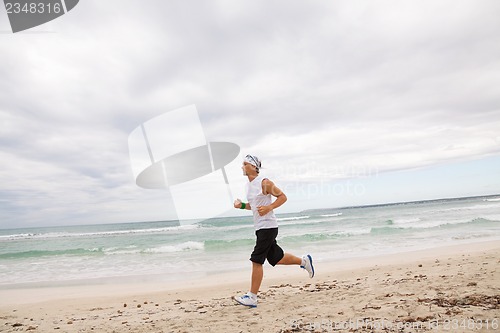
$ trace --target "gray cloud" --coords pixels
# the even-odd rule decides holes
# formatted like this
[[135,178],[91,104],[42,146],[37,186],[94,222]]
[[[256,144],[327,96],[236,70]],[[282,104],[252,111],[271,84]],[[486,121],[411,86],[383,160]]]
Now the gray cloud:
[[[500,98],[496,90],[500,82],[500,23],[497,18],[500,7],[498,1],[382,1],[375,3],[369,1],[245,2],[224,1],[188,3],[180,1],[119,2],[82,1],[69,14],[38,28],[52,33],[1,34],[0,91],[0,153],[4,163],[0,171],[0,219],[9,223],[51,223],[54,219],[84,222],[117,222],[132,219],[158,219],[172,215],[167,194],[141,190],[134,185],[128,160],[127,136],[138,124],[169,110],[196,103],[208,139],[239,143],[244,152],[259,154],[277,170],[304,160],[314,161],[318,168],[334,165],[336,170],[350,170],[355,166],[376,167],[380,172],[409,169],[499,154]],[[327,178],[336,179],[347,175],[337,172],[325,174],[313,171],[300,176],[309,181]],[[298,176],[291,172],[277,177],[284,179]],[[1,21],[0,30],[8,30],[7,21]]]

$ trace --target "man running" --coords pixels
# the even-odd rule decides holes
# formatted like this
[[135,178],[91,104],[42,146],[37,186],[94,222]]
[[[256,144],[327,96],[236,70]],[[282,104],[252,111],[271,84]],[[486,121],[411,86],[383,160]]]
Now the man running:
[[[273,210],[279,207],[288,200],[286,195],[270,180],[259,175],[261,166],[261,162],[257,156],[247,155],[244,160],[242,168],[244,175],[248,177],[247,192],[248,203],[244,203],[237,199],[234,203],[234,207],[240,209],[252,210],[253,214],[256,237],[256,244],[251,255],[252,267],[251,287],[249,292],[242,296],[235,296],[235,300],[239,303],[246,306],[253,307],[257,307],[257,296],[263,277],[263,265],[266,259],[273,267],[276,265],[298,265],[309,273],[311,279],[314,275],[314,269],[311,255],[305,255],[300,258],[289,253],[285,253],[277,243],[276,238],[278,234],[278,226],[277,219]],[[273,203],[272,197],[276,198]]]

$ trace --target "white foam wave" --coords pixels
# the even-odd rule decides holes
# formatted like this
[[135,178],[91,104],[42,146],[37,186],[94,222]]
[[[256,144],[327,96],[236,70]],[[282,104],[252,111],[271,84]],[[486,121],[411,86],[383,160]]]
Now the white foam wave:
[[395,225],[395,228],[406,229],[430,229],[440,227],[460,225],[471,224],[475,223],[480,222],[485,219],[479,217],[470,219],[466,218],[461,219],[451,220],[438,219],[430,221],[424,221],[420,223],[408,224],[399,224]]
[[313,225],[328,224],[333,222],[335,220],[322,218],[316,216],[311,218],[311,217],[307,219],[297,220],[279,221],[279,226],[295,226],[299,227],[302,225]]
[[473,234],[467,234],[463,235],[453,236],[452,239],[457,240],[464,240],[480,238],[486,238],[491,236],[490,234],[486,233],[477,233]]
[[293,217],[277,218],[278,221],[292,221],[306,219],[310,218],[310,216],[295,216]]
[[489,199],[484,199],[485,202],[499,202],[500,200],[500,198],[493,198]]
[[470,206],[461,207],[445,208],[437,210],[436,212],[452,212],[467,211],[486,210],[498,207],[500,208],[500,205],[494,203],[500,203],[500,200],[496,201],[495,199],[493,204],[488,204],[488,203],[472,205]]
[[334,213],[332,214],[325,214],[319,215],[322,217],[335,217],[343,215],[343,213]]
[[355,229],[340,231],[338,231],[334,234],[338,235],[343,236],[358,236],[363,235],[370,234],[371,228],[362,228],[360,229]]
[[413,218],[397,218],[393,220],[393,223],[398,225],[405,224],[413,224],[417,223],[421,221],[421,219],[417,217]]
[[172,245],[166,245],[153,248],[150,248],[143,251],[145,253],[167,253],[180,252],[194,250],[204,250],[204,243],[202,242],[189,241],[183,243]]
[[141,252],[141,250],[135,245],[129,245],[131,246],[123,247],[114,247],[106,248],[102,249],[102,252],[107,255],[111,255],[130,254],[136,254]]
[[246,229],[251,229],[254,227],[253,224],[245,223],[243,223],[239,225],[225,226],[219,227],[209,226],[205,226],[202,228],[206,228],[208,229],[213,228],[217,228],[217,232],[234,231]]
[[32,238],[37,234],[22,233],[24,234],[1,235],[0,236],[0,241],[3,240],[10,240],[23,239],[27,239]]
[[102,232],[92,232],[84,233],[86,232],[76,233],[68,232],[36,233],[32,234],[30,233],[26,233],[6,235],[0,235],[0,240],[9,240],[32,239],[72,238],[71,237],[77,238],[82,237],[104,237],[117,235],[138,234],[160,233],[180,231],[191,230],[199,228],[199,225],[184,225],[180,226],[177,226],[158,228],[128,230],[100,231]]

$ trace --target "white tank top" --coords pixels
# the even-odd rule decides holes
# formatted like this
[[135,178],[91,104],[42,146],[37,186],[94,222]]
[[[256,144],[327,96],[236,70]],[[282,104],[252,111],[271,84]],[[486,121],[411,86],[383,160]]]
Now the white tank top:
[[270,205],[272,202],[272,195],[270,194],[264,195],[262,192],[262,182],[265,178],[260,175],[247,184],[247,198],[250,205],[253,213],[255,230],[277,228],[278,226],[277,220],[275,215],[273,211],[271,211],[267,214],[261,217],[258,212],[257,207]]

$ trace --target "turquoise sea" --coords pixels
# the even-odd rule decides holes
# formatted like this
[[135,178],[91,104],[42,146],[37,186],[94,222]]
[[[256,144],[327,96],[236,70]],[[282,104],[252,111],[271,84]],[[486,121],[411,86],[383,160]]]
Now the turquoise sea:
[[[163,282],[200,278],[216,273],[250,269],[249,257],[254,245],[254,233],[251,215],[247,217],[231,217],[217,218],[190,225],[180,225],[175,221],[169,221],[15,229],[0,230],[0,289],[35,286],[76,285],[93,283],[151,281]],[[304,211],[299,213],[278,215],[280,227],[278,242],[286,251],[299,255],[306,253],[312,254],[316,262],[328,262],[357,257],[364,257],[438,247],[444,245],[465,244],[482,241],[500,240],[500,195],[494,196],[451,199],[382,205]]]

